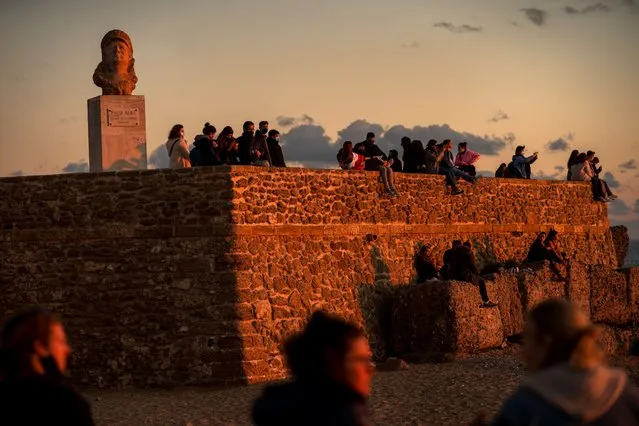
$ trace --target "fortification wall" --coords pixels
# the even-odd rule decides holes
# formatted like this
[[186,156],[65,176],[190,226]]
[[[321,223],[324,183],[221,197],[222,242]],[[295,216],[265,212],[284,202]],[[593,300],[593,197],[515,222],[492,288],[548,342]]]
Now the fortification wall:
[[100,386],[249,383],[283,376],[284,371],[279,346],[285,336],[300,328],[312,309],[325,308],[365,325],[379,358],[387,351],[379,322],[390,316],[388,289],[412,281],[412,256],[419,243],[430,243],[438,260],[454,238],[472,240],[482,262],[522,260],[536,233],[554,226],[568,255],[578,262],[617,265],[605,205],[591,202],[590,186],[580,183],[483,179],[473,188],[467,184],[464,196],[447,196],[441,176],[395,175],[400,198],[382,198],[377,173],[241,167],[222,167],[177,171],[154,171],[0,178],[0,317],[32,303],[51,307],[64,317],[75,352],[71,374],[82,382]]

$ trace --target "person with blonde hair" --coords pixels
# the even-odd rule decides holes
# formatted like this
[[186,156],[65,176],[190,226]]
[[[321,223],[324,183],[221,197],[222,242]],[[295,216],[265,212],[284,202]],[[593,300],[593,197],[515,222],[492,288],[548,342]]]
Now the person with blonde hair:
[[[528,317],[524,332],[524,354],[530,376],[524,380],[519,388],[505,403],[492,425],[497,426],[530,426],[537,425],[552,426],[569,425],[614,426],[639,426],[639,391],[630,382],[624,371],[608,367],[604,361],[604,354],[597,341],[599,330],[575,307],[565,300],[552,299],[541,302],[533,308]],[[483,424],[476,421],[475,425]]]

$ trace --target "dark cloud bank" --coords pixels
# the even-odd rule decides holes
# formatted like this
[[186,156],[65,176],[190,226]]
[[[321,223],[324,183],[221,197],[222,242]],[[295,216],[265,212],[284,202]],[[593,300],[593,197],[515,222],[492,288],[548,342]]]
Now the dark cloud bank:
[[432,25],[435,27],[445,29],[454,33],[465,33],[482,32],[484,28],[477,26],[472,26],[467,24],[455,25],[449,22],[439,22]]
[[[310,168],[331,168],[336,167],[336,154],[344,141],[349,140],[355,143],[364,140],[367,132],[374,132],[377,136],[377,143],[386,154],[391,149],[397,149],[401,153],[400,141],[403,136],[421,140],[424,144],[430,139],[441,141],[445,139],[450,139],[456,142],[466,141],[472,149],[486,156],[494,156],[515,140],[515,135],[511,133],[501,136],[476,135],[471,133],[458,131],[445,124],[441,125],[417,126],[411,128],[401,125],[395,125],[387,127],[361,119],[354,121],[344,128],[338,131],[338,136],[336,140],[332,140],[326,133],[324,128],[315,122],[313,118],[305,114],[300,117],[281,116],[276,119],[276,123],[281,133],[281,141],[287,162],[296,162]],[[148,163],[151,168],[163,168],[168,167],[168,158],[163,144],[149,154]]]

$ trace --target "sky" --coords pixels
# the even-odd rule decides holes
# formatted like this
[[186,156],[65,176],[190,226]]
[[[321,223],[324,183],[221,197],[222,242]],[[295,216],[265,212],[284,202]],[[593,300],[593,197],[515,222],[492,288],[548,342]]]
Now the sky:
[[1,134],[0,176],[43,174],[86,171],[88,158],[87,99],[102,94],[91,78],[100,58],[100,40],[107,31],[120,28],[132,37],[138,82],[135,94],[146,98],[147,148],[151,168],[167,165],[163,145],[172,124],[182,123],[190,140],[200,132],[205,122],[211,122],[219,129],[230,124],[239,134],[243,120],[267,120],[282,132],[283,153],[290,166],[334,167],[336,151],[343,140],[363,141],[366,131],[375,131],[382,149],[398,149],[401,137],[464,140],[483,156],[477,168],[486,175],[511,158],[516,145],[525,145],[528,152],[538,151],[541,159],[533,165],[534,178],[563,179],[570,149],[597,151],[610,185],[621,199],[610,204],[610,222],[627,225],[635,239],[639,234],[639,0],[210,0],[0,0],[0,126]]

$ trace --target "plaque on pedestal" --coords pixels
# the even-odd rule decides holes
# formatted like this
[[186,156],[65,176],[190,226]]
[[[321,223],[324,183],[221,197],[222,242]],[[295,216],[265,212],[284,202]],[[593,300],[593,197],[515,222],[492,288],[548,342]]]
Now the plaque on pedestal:
[[144,96],[132,95],[103,95],[88,100],[89,156],[90,171],[95,172],[125,170],[147,169],[145,105]]

